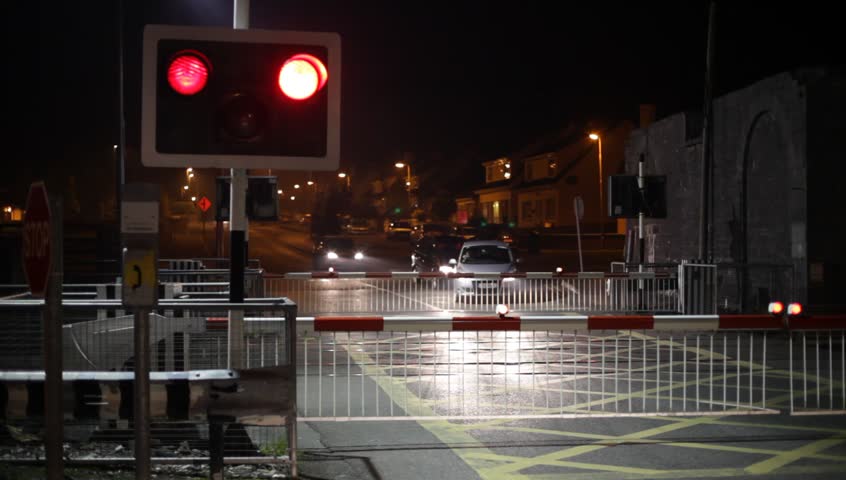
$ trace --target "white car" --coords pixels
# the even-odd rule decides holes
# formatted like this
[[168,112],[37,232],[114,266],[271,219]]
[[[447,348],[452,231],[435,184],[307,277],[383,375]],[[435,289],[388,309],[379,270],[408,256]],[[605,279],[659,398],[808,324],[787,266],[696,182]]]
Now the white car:
[[[509,244],[496,240],[471,240],[464,243],[454,264],[455,273],[495,274],[516,272],[519,261],[515,256]],[[455,301],[486,296],[501,297],[504,291],[513,280],[512,278],[457,278],[455,282]]]

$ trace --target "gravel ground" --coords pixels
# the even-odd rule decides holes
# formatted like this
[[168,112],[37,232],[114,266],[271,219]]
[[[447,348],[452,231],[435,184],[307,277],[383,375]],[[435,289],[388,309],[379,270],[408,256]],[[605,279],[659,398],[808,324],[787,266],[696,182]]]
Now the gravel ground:
[[[26,480],[46,478],[45,467],[19,464],[20,460],[39,461],[45,458],[43,445],[19,445],[0,445],[0,479],[9,480]],[[78,446],[65,444],[65,458],[84,460],[103,458],[131,458],[132,452],[120,444],[98,443],[91,443]],[[65,478],[69,480],[134,479],[134,470],[128,466],[76,467],[66,464]],[[227,465],[224,472],[225,478],[250,479],[280,479],[289,478],[289,468],[286,464],[266,465]],[[154,464],[152,478],[162,480],[208,479],[208,465],[158,465]],[[178,447],[156,447],[151,454],[155,457],[177,458],[206,457],[208,452],[191,449],[186,441]]]

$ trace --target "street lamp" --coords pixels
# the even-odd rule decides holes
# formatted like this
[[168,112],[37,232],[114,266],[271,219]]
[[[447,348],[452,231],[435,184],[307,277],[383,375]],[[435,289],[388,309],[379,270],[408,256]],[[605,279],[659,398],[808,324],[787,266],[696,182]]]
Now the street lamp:
[[338,175],[338,177],[342,179],[346,179],[346,185],[348,191],[350,188],[350,176],[343,172],[339,172]]
[[603,206],[603,185],[602,162],[602,144],[600,135],[596,133],[590,133],[589,138],[594,141],[598,141],[598,159],[599,181],[599,211],[600,231],[601,245],[604,245],[604,235]]
[[410,164],[406,164],[402,162],[396,162],[395,167],[399,169],[406,168],[406,174],[407,172],[406,180],[406,184],[408,195],[408,199],[409,209],[412,210],[411,177],[411,173]]

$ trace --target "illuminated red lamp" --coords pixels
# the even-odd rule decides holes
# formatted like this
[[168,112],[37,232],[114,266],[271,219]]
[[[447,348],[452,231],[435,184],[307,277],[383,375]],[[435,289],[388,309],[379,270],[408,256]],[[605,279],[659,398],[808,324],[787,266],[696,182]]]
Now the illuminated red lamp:
[[802,304],[795,302],[794,303],[790,303],[787,308],[787,311],[788,315],[792,316],[796,316],[801,314],[803,310]]
[[180,52],[171,61],[167,73],[167,79],[169,84],[173,90],[182,95],[190,96],[200,92],[205,86],[208,80],[209,72],[209,68],[207,63],[198,52]]
[[776,315],[782,314],[784,311],[784,304],[781,302],[776,301],[778,302],[771,302],[768,307],[769,314],[770,313]]
[[281,91],[288,97],[295,100],[304,100],[310,98],[325,85],[328,79],[328,73],[324,64],[314,56],[306,54],[297,54],[285,61],[279,72],[278,83]]

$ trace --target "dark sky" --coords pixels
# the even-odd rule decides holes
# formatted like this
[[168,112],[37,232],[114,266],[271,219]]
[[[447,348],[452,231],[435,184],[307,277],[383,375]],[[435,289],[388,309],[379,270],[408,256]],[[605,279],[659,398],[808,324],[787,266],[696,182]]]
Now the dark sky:
[[[454,162],[496,158],[572,121],[607,123],[626,118],[636,121],[639,103],[656,103],[659,117],[685,109],[702,108],[708,1],[633,2],[329,1],[251,1],[251,28],[333,31],[341,34],[343,58],[342,113],[342,168],[388,168],[399,151],[413,151],[432,158],[427,168],[449,168]],[[24,71],[21,88],[7,88],[7,102],[20,106],[11,137],[31,139],[37,150],[6,156],[1,186],[25,183],[49,170],[91,178],[108,171],[112,144],[118,142],[119,5],[117,1],[58,2],[54,5],[28,5],[29,11],[11,15],[6,44],[12,50],[6,74]],[[717,94],[730,91],[772,74],[795,67],[844,63],[841,19],[826,2],[717,2],[715,65]],[[138,141],[141,29],[147,23],[231,26],[232,1],[156,0],[140,2],[123,1],[125,97],[127,143],[131,149]],[[41,100],[38,110],[22,92],[30,91]],[[37,27],[39,48],[34,48],[31,39]]]

